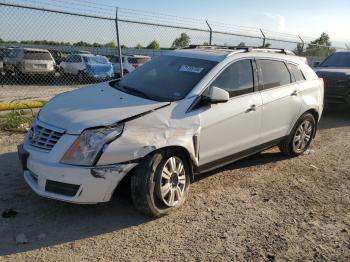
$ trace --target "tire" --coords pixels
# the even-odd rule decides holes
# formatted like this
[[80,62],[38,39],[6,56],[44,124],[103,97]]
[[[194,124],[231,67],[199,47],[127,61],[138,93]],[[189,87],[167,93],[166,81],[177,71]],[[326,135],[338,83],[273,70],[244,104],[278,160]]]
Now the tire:
[[[186,155],[179,150],[173,149],[168,149],[166,150],[162,150],[145,157],[141,163],[136,168],[131,178],[131,194],[134,205],[137,210],[147,216],[152,217],[161,217],[178,208],[184,203],[189,189],[190,179],[190,167],[189,160]],[[181,163],[183,168],[181,172],[172,172],[171,167],[171,163],[175,163],[176,168],[178,171]]]
[[78,82],[82,84],[83,84],[87,83],[89,79],[88,78],[88,77],[85,73],[80,71],[77,76]]
[[300,155],[304,153],[309,147],[314,137],[316,130],[316,121],[313,115],[309,113],[304,113],[299,119],[295,125],[292,131],[286,140],[279,145],[279,148],[283,154],[291,157],[295,157]]

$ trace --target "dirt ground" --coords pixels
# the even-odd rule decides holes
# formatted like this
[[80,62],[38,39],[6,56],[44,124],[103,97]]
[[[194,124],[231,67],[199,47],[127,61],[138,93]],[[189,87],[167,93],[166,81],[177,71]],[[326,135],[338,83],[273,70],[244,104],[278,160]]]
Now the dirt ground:
[[[173,214],[155,220],[151,220],[140,215],[135,211],[127,194],[117,197],[108,204],[88,206],[80,206],[68,204],[42,198],[34,194],[24,182],[16,153],[16,145],[22,141],[22,135],[0,134],[0,212],[12,208],[18,213],[14,218],[0,218],[0,261],[79,261],[83,260],[100,261],[224,261],[240,260],[267,261],[281,260],[350,261],[350,114],[339,116],[332,114],[324,117],[320,125],[320,129],[309,153],[297,158],[289,159],[282,156],[276,148],[243,160],[212,173],[199,176],[191,186],[189,196],[184,206]],[[25,244],[16,244],[15,237],[22,232],[29,242]]]

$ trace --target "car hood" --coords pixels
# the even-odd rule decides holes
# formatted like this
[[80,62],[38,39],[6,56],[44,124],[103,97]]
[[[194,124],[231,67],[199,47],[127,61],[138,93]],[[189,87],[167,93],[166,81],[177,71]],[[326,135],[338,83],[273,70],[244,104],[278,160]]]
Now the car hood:
[[43,107],[39,114],[38,119],[43,122],[56,127],[64,129],[68,134],[79,134],[85,129],[94,127],[107,126],[144,113],[152,111],[170,104],[169,102],[159,102],[138,97],[124,93],[111,87],[108,82],[90,87],[86,87],[58,95]]
[[350,77],[350,68],[337,68],[323,67],[325,68],[320,67],[319,68],[315,68],[314,71],[319,75],[328,75],[332,74],[332,75],[336,74],[343,75],[349,75]]

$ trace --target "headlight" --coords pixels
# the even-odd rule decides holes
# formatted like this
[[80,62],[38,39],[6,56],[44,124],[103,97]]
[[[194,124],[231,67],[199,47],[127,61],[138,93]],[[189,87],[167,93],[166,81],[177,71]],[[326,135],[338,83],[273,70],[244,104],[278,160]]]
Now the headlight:
[[61,160],[61,163],[84,166],[90,166],[94,164],[98,156],[101,152],[104,146],[117,138],[122,134],[124,126],[125,125],[122,124],[112,127],[91,130],[87,130],[82,133],[65,154]]

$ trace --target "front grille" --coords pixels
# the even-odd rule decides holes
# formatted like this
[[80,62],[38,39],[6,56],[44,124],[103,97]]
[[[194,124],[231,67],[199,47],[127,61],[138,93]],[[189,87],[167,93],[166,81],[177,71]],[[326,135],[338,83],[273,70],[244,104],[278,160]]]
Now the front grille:
[[30,129],[28,137],[30,145],[44,150],[51,151],[51,150],[55,145],[61,137],[63,134],[63,132],[59,132],[43,126],[39,124],[34,124]]
[[63,183],[55,181],[49,180],[47,180],[46,183],[45,187],[45,191],[58,194],[72,197],[76,195],[78,190],[80,186],[78,185]]

